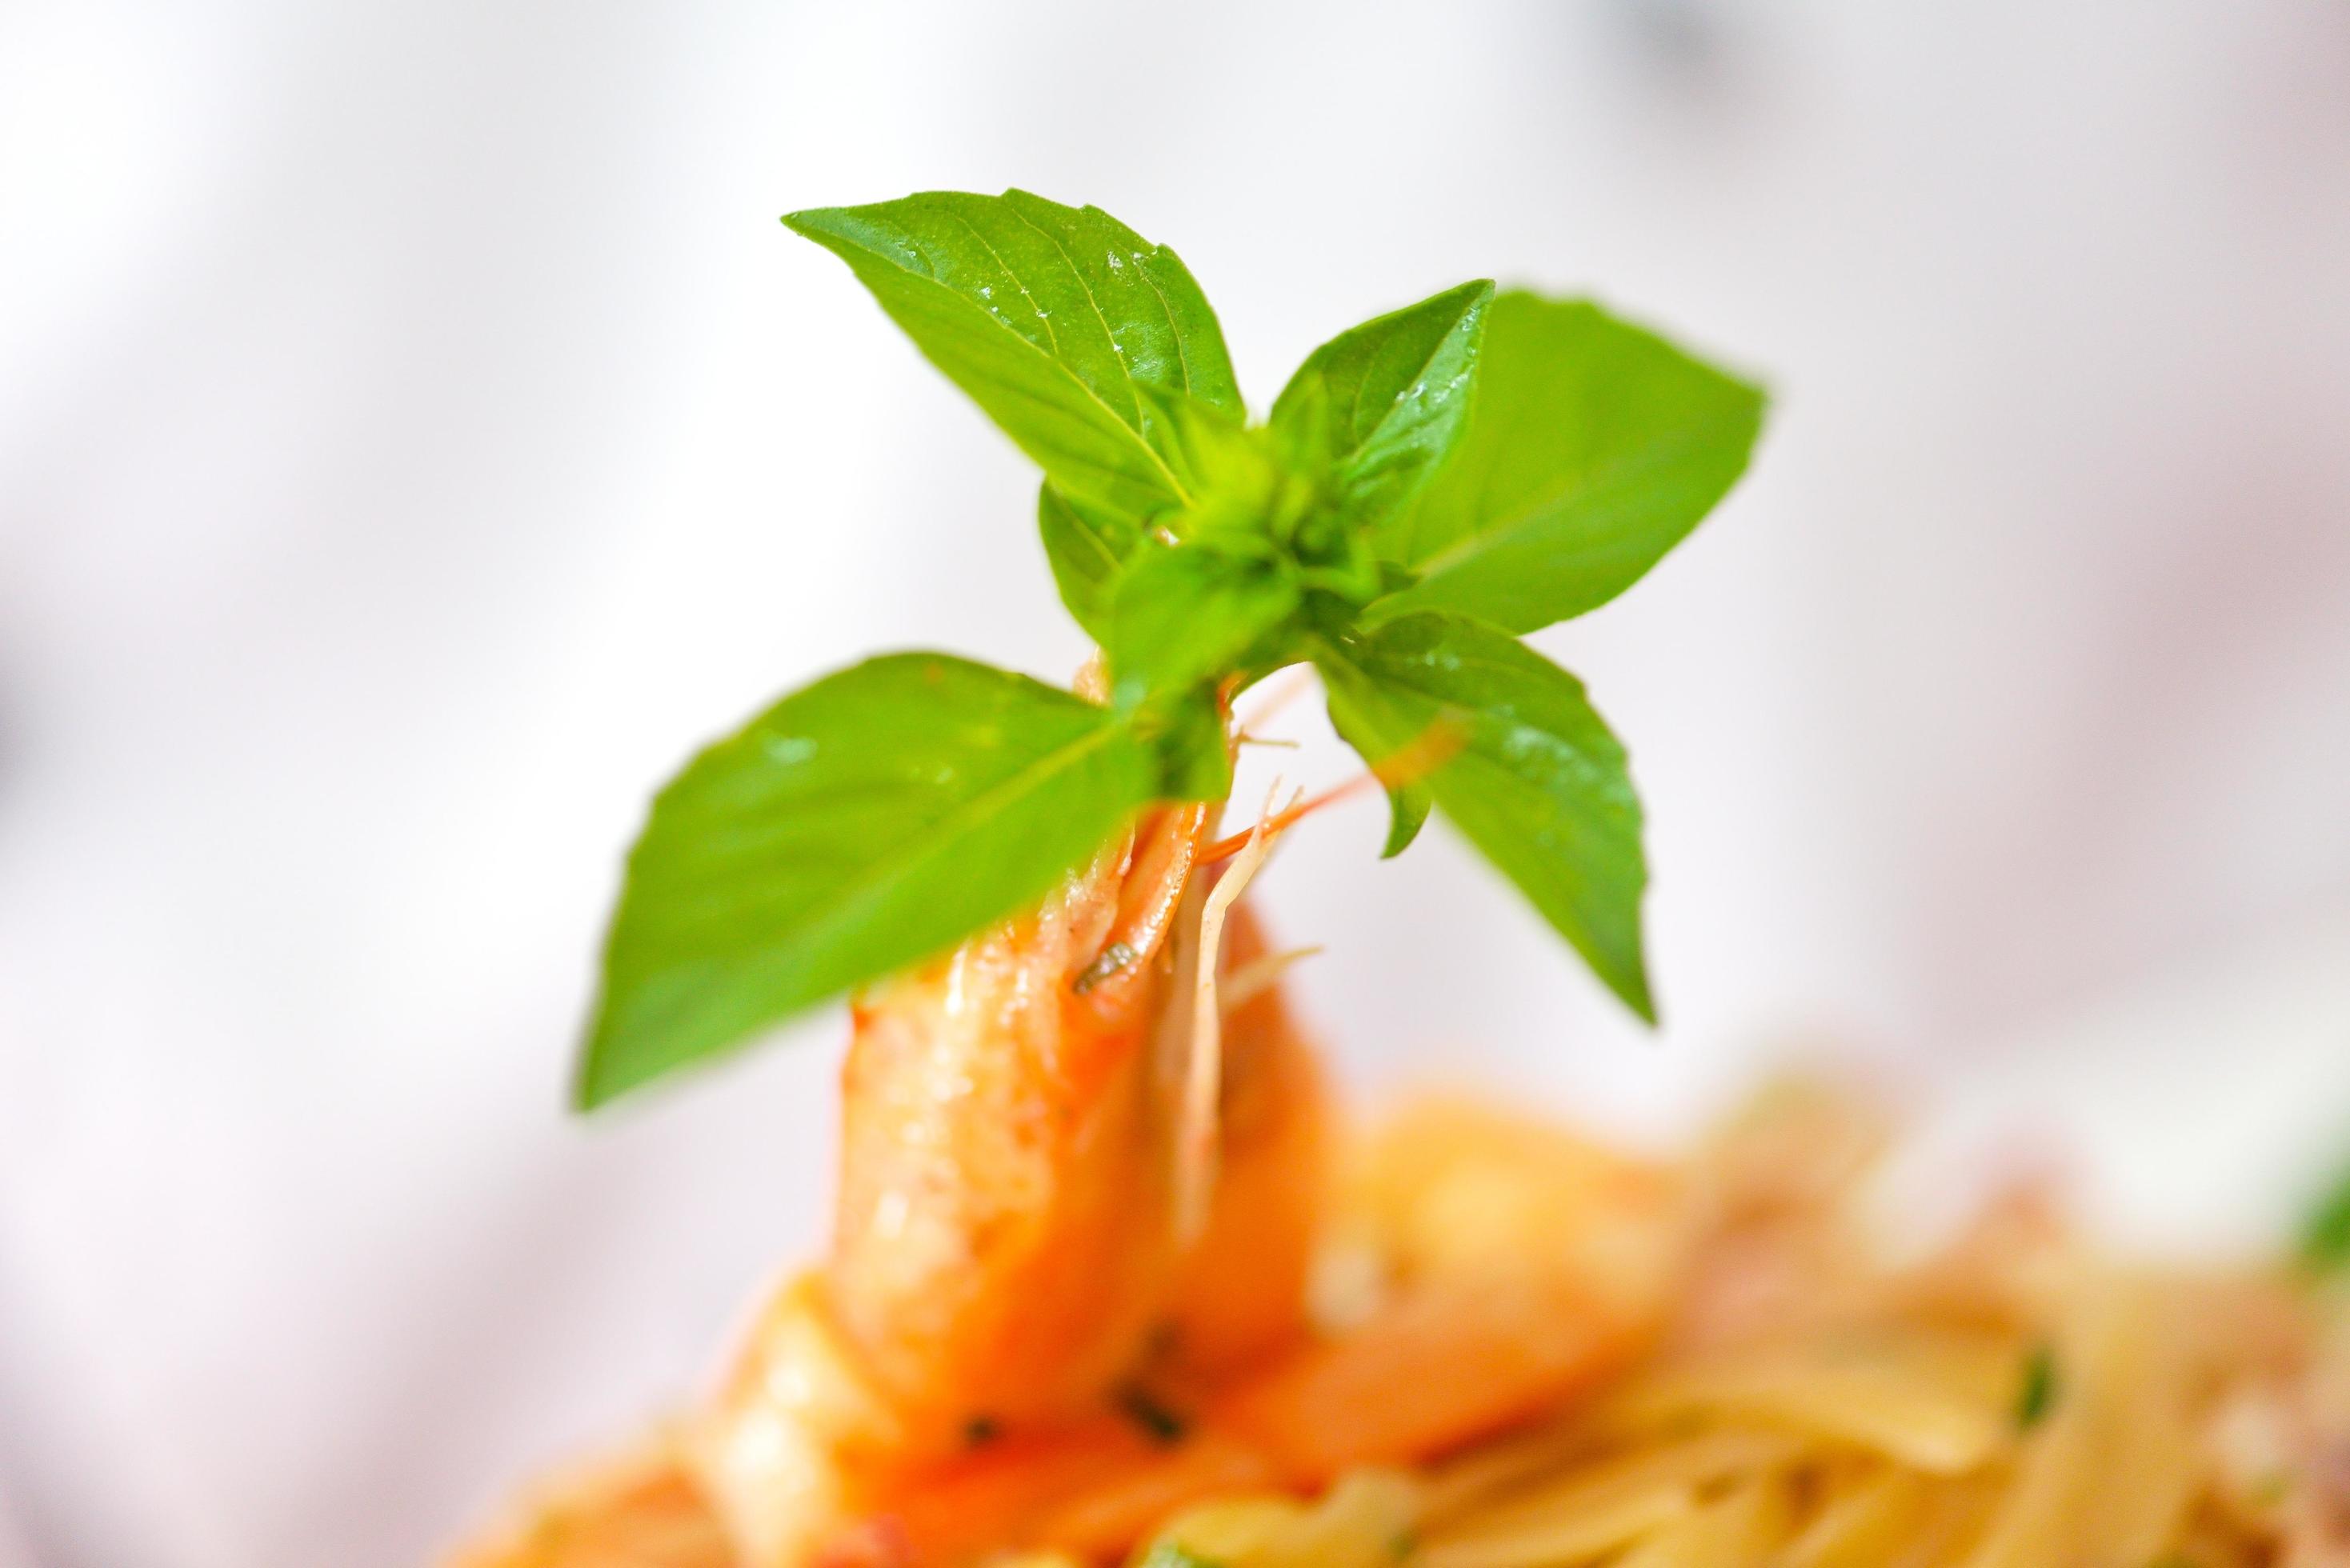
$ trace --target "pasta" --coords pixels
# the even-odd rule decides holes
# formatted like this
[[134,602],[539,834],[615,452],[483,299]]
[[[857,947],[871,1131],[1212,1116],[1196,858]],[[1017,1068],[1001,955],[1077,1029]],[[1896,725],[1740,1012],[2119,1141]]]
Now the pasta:
[[[2065,1227],[2047,1192],[2025,1183],[1995,1197],[1950,1241],[1920,1260],[1893,1264],[1870,1239],[1860,1199],[1886,1127],[1864,1104],[1810,1085],[1774,1089],[1691,1158],[1670,1166],[1631,1159],[1571,1135],[1458,1103],[1425,1103],[1370,1136],[1354,1153],[1315,1288],[1316,1309],[1341,1332],[1397,1293],[1444,1285],[1471,1297],[1566,1262],[1647,1329],[1629,1363],[1428,1461],[1353,1467],[1316,1491],[1211,1482],[1204,1501],[1170,1497],[1133,1552],[1154,1568],[2220,1568],[2350,1563],[2350,1323],[2324,1287],[2282,1267],[2218,1272],[2145,1266],[2106,1257]],[[734,1568],[723,1539],[698,1523],[688,1490],[658,1453],[542,1511],[535,1529],[470,1562],[506,1568]],[[1098,1555],[1061,1543],[1006,1542],[994,1568],[1066,1568]],[[1409,1365],[1397,1363],[1397,1397],[1409,1403]]]

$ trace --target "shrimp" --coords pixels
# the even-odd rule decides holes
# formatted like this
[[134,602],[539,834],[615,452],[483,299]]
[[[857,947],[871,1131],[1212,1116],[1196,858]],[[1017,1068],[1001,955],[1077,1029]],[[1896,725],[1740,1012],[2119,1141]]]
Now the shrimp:
[[[1187,1235],[1177,1189],[1178,1076],[1191,1033],[1191,966],[1262,961],[1266,941],[1243,910],[1227,922],[1229,953],[1199,953],[1211,806],[1162,808],[1066,879],[1035,909],[858,999],[843,1078],[843,1131],[834,1239],[821,1267],[787,1285],[754,1326],[739,1363],[691,1446],[695,1470],[747,1563],[771,1568],[806,1560],[857,1519],[876,1517],[972,1451],[1044,1433],[1131,1428],[1116,1402],[1154,1366],[1201,1376],[1269,1355],[1304,1332],[1304,1281],[1316,1220],[1327,1121],[1318,1066],[1275,987],[1263,988],[1223,1019],[1216,1186],[1196,1235]],[[1023,1486],[1066,1490],[1028,1475]]]
[[734,1548],[669,1444],[656,1443],[638,1451],[598,1462],[543,1490],[529,1510],[452,1561],[449,1568],[739,1568]]
[[[1217,1169],[1205,1228],[1179,1264],[1166,1309],[1166,1349],[1184,1371],[1210,1379],[1259,1363],[1295,1344],[1304,1331],[1307,1275],[1322,1219],[1325,1169],[1333,1156],[1328,1100],[1317,1055],[1277,983],[1269,981],[1252,994],[1233,996],[1223,1017]],[[1235,905],[1224,931],[1224,961],[1234,977],[1280,962],[1249,905]]]
[[[1158,808],[1059,884],[1038,906],[852,1002],[833,1239],[819,1264],[783,1284],[756,1316],[715,1396],[688,1418],[642,1486],[615,1498],[609,1517],[577,1505],[541,1515],[513,1554],[466,1560],[480,1568],[583,1568],[671,1561],[708,1568],[931,1568],[1031,1546],[1097,1562],[1115,1558],[1181,1507],[1211,1495],[1319,1489],[1356,1465],[1411,1462],[1540,1413],[1612,1373],[1638,1350],[1650,1314],[1622,1312],[1587,1269],[1482,1257],[1420,1271],[1341,1333],[1309,1323],[1306,1282],[1332,1183],[1329,1101],[1315,1052],[1281,992],[1278,959],[1234,883],[1263,859],[1263,828],[1231,864],[1211,864],[1214,805]],[[602,1554],[605,1542],[657,1536],[674,1556]],[[1436,1138],[1440,1150],[1483,1147],[1490,1128]]]
[[1174,929],[1211,815],[1200,806],[1166,812],[1065,885],[1035,912],[859,1001],[843,1081],[843,1148],[835,1239],[824,1272],[824,1293],[837,1322],[902,1419],[914,1449],[935,1453],[961,1443],[969,1430],[1022,1428],[1072,1416],[1137,1354],[1176,1261],[1170,1121],[1159,1106],[1154,1044],[1170,990]]

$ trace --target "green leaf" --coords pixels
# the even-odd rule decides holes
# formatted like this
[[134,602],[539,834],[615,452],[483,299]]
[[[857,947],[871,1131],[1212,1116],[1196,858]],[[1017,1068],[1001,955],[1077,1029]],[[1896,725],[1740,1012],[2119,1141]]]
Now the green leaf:
[[1589,611],[1626,589],[1694,527],[1742,474],[1761,426],[1764,394],[1592,305],[1506,292],[1490,308],[1467,429],[1453,456],[1410,509],[1376,535],[1383,556],[1419,572],[1419,582],[1373,607],[1375,618],[1434,609],[1476,618],[1513,632],[1526,632]]
[[660,794],[632,853],[605,952],[603,989],[577,1083],[583,1109],[718,1052],[797,1011],[925,958],[1036,900],[1154,796],[1156,763],[1147,742],[1101,708],[1029,679],[941,654],[902,654],[874,659],[803,688],[695,759]]
[[1265,431],[1249,429],[1240,419],[1188,396],[1160,389],[1142,389],[1141,396],[1153,410],[1172,469],[1191,497],[1189,506],[1157,520],[1170,535],[1183,540],[1216,540],[1222,545],[1266,554],[1315,500],[1312,488],[1287,469]]
[[1107,635],[1110,591],[1124,563],[1144,534],[1141,525],[1130,518],[1100,507],[1070,502],[1047,482],[1039,491],[1038,528],[1060,597],[1075,619],[1099,644]]
[[1129,379],[1136,384],[1178,390],[1239,419],[1246,412],[1218,321],[1197,282],[1170,248],[1153,244],[1097,206],[1070,207],[1014,189],[1000,199],[1024,221],[1050,237],[1083,284],[1089,303],[1114,340]]
[[[1400,854],[1417,838],[1434,804],[1424,784],[1412,780],[1382,784],[1390,808],[1390,829],[1380,852],[1380,858],[1391,858]],[[1382,743],[1378,736],[1361,728],[1355,710],[1334,694],[1327,704],[1333,726],[1345,742],[1375,766],[1396,748]]]
[[2342,1172],[2306,1217],[2300,1234],[2298,1251],[2303,1264],[2316,1271],[2329,1272],[2350,1262],[2350,1168]]
[[1295,452],[1326,452],[1344,513],[1358,523],[1381,523],[1405,507],[1455,447],[1470,409],[1471,377],[1494,285],[1481,279],[1346,331],[1310,354],[1276,400],[1269,421],[1276,440]]
[[1302,596],[1295,579],[1278,562],[1232,554],[1203,545],[1147,545],[1133,557],[1113,591],[1106,649],[1113,708],[1132,709],[1149,695],[1180,693],[1243,668],[1245,657],[1267,634],[1296,611]]
[[1232,780],[1232,753],[1224,712],[1212,691],[1203,689],[1147,707],[1131,718],[1132,726],[1151,749],[1158,766],[1157,799],[1176,802],[1221,801],[1230,794]]
[[2025,1357],[2014,1407],[2014,1421],[2019,1429],[2029,1429],[2043,1421],[2054,1407],[2061,1388],[2054,1348],[2044,1343],[2034,1346]]
[[1144,518],[1187,498],[1167,462],[1166,437],[1138,388],[1167,387],[1239,417],[1243,407],[1218,325],[1196,283],[1172,251],[1148,243],[1097,208],[1072,209],[1015,190],[998,196],[931,192],[874,205],[794,213],[785,223],[837,254],[932,363],[973,398],[1068,498]]
[[1426,736],[1458,747],[1422,781],[1435,805],[1525,896],[1627,1006],[1649,1023],[1656,1017],[1646,973],[1639,915],[1646,877],[1640,813],[1621,746],[1588,703],[1580,681],[1507,636],[1466,619],[1424,613],[1320,646],[1315,656],[1339,729],[1376,766]]

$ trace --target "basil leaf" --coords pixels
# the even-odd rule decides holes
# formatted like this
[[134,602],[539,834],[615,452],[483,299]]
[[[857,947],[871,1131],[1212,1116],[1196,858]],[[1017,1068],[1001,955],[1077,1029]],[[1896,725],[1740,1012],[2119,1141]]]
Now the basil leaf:
[[1302,594],[1295,578],[1279,564],[1198,545],[1146,547],[1135,556],[1114,589],[1106,644],[1113,707],[1130,710],[1149,695],[1181,693],[1213,678],[1241,669],[1249,651],[1298,608]]
[[1151,748],[1158,768],[1157,799],[1174,802],[1222,801],[1230,794],[1232,782],[1232,758],[1224,712],[1213,691],[1204,688],[1149,706],[1132,717],[1133,729]]
[[[1423,826],[1434,803],[1425,784],[1416,780],[1383,784],[1390,812],[1389,832],[1379,854],[1382,859],[1397,857],[1415,840]],[[1384,744],[1378,735],[1362,727],[1355,710],[1335,693],[1327,701],[1329,717],[1340,738],[1375,766],[1397,748]]]
[[1108,597],[1121,567],[1142,535],[1141,525],[1130,518],[1100,507],[1070,502],[1047,482],[1040,490],[1037,524],[1060,598],[1076,620],[1097,644],[1107,637]]
[[1190,505],[1158,520],[1169,534],[1184,540],[1222,537],[1225,545],[1263,551],[1314,499],[1310,489],[1289,472],[1263,431],[1249,429],[1239,418],[1183,394],[1147,387],[1139,391],[1163,434],[1170,465],[1191,497]]
[[1277,399],[1269,420],[1276,441],[1294,449],[1327,452],[1343,511],[1357,523],[1378,524],[1403,508],[1451,451],[1459,438],[1470,406],[1471,380],[1494,285],[1477,280],[1353,328],[1312,352]]
[[1172,251],[1150,244],[1097,208],[1074,209],[1014,190],[998,197],[935,192],[862,207],[804,211],[785,216],[786,225],[839,254],[927,358],[974,400],[1070,499],[1142,517],[1185,500],[1185,490],[1168,466],[1164,434],[1138,387],[1169,387],[1238,416],[1243,408],[1218,325],[1197,285]]
[[603,988],[576,1088],[584,1109],[726,1048],[793,1012],[925,958],[1036,900],[1154,796],[1155,763],[1148,744],[1101,708],[1027,678],[941,654],[904,654],[878,658],[814,682],[698,755],[659,795],[633,851],[604,955]]
[[1376,535],[1383,556],[1419,572],[1419,581],[1373,607],[1374,618],[1437,609],[1472,617],[1522,633],[1585,613],[1619,594],[1690,531],[1742,473],[1760,430],[1764,394],[1586,302],[1555,301],[1514,291],[1493,302],[1479,358],[1474,403],[1455,454],[1410,510]]
[[1525,896],[1627,1005],[1649,1023],[1656,1018],[1645,968],[1638,909],[1646,881],[1639,809],[1620,745],[1588,702],[1580,681],[1513,639],[1477,622],[1423,613],[1319,648],[1315,655],[1341,733],[1371,742],[1366,757],[1376,765],[1440,725],[1454,729],[1458,749],[1422,781],[1434,804]]
[[1000,201],[1059,247],[1116,346],[1133,383],[1179,390],[1238,419],[1246,412],[1217,318],[1197,283],[1171,248],[1153,244],[1097,206],[1069,207],[1014,188]]
[[2350,1168],[2340,1172],[2304,1219],[2300,1234],[2298,1251],[2303,1264],[2320,1272],[2331,1272],[2350,1262]]
[[2019,1430],[2027,1430],[2043,1421],[2056,1405],[2062,1388],[2054,1347],[2044,1343],[2035,1345],[2027,1355],[2022,1367],[2013,1410],[2014,1422]]

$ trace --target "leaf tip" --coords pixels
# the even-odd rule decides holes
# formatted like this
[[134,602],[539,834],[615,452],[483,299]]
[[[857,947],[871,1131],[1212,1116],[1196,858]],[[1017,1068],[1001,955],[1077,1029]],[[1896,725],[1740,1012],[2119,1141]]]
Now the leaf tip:
[[1494,279],[1484,278],[1471,280],[1457,286],[1436,298],[1448,303],[1457,303],[1457,315],[1461,321],[1466,322],[1482,317],[1497,296],[1498,286]]
[[574,1116],[586,1117],[600,1110],[613,1097],[599,1083],[592,1067],[584,1054],[576,1067],[566,1097],[566,1108]]
[[601,1109],[625,1091],[629,1085],[616,1081],[610,1066],[601,1009],[579,1047],[567,1096],[568,1110],[575,1116],[587,1116]]
[[1660,1027],[1660,1018],[1648,981],[1644,960],[1636,956],[1629,971],[1620,974],[1607,974],[1603,977],[1610,990],[1640,1022],[1651,1030]]
[[842,220],[847,217],[850,209],[834,207],[799,209],[784,214],[779,221],[791,232],[804,238],[829,246],[841,235]]
[[1417,836],[1417,829],[1398,823],[1392,826],[1379,852],[1378,858],[1383,861],[1392,859],[1401,855]]

